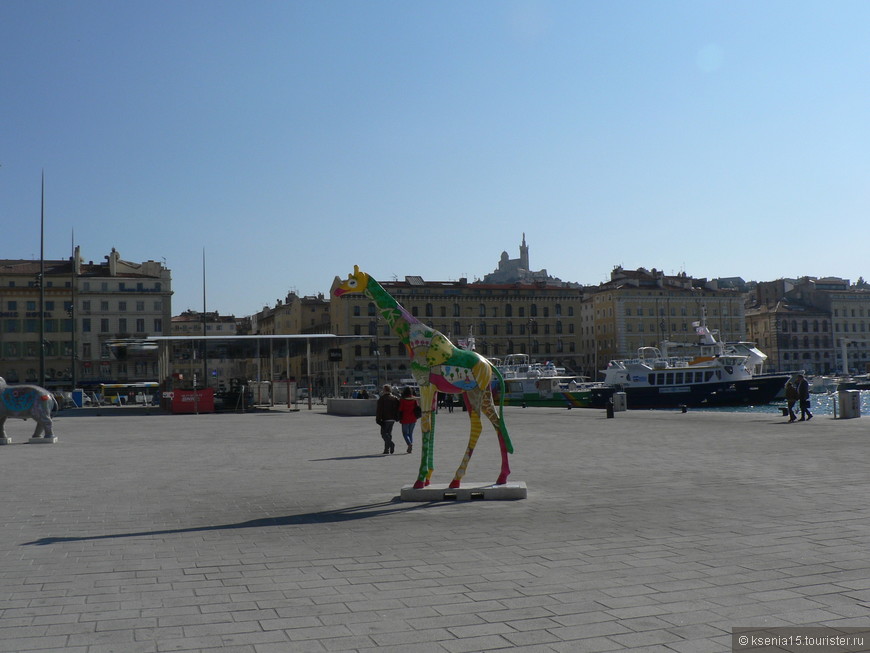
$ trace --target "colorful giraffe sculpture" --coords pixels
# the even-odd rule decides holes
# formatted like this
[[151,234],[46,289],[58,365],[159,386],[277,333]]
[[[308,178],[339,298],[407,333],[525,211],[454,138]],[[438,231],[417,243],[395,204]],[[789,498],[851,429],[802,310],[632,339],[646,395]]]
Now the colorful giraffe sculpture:
[[500,373],[487,359],[473,351],[456,347],[442,333],[422,323],[405,309],[375,280],[355,266],[352,274],[335,288],[334,293],[337,298],[347,293],[361,293],[372,299],[387,322],[410,356],[412,375],[420,387],[422,415],[421,423],[422,435],[421,463],[414,487],[418,489],[429,485],[433,470],[435,421],[434,409],[438,391],[463,396],[471,421],[471,429],[467,449],[450,485],[451,488],[459,488],[482,429],[480,413],[484,413],[493,425],[498,436],[501,458],[501,469],[496,484],[505,484],[510,473],[508,454],[514,451],[504,422],[502,403],[496,413],[491,386],[494,377],[501,383],[501,397],[504,397],[504,381]]

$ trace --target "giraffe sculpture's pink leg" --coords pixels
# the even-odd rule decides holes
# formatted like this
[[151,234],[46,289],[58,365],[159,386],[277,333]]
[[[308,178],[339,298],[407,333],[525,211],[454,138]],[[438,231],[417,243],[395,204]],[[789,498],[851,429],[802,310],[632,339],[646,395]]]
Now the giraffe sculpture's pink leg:
[[495,408],[491,391],[488,387],[484,394],[482,404],[482,409],[485,414],[493,425],[498,436],[499,445],[501,456],[501,469],[496,484],[501,485],[506,483],[511,470],[510,469],[508,455],[510,452],[505,434],[503,430],[505,428]]

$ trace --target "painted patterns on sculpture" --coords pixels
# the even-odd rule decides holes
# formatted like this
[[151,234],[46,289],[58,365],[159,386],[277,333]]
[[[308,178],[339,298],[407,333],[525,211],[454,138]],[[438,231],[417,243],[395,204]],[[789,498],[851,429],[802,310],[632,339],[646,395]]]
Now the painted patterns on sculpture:
[[5,434],[5,422],[7,418],[33,419],[36,423],[36,427],[30,442],[57,442],[53,434],[51,413],[57,405],[53,396],[48,390],[34,385],[22,385],[8,386],[4,379],[0,376],[0,444],[11,444],[11,439]]
[[429,486],[433,470],[435,419],[434,407],[438,392],[463,395],[471,422],[470,436],[466,451],[449,487],[458,488],[464,475],[482,429],[481,412],[489,419],[497,433],[501,455],[501,466],[496,485],[505,484],[510,473],[508,454],[514,452],[503,417],[503,405],[496,412],[491,385],[495,379],[503,386],[500,395],[504,396],[504,382],[499,372],[487,359],[473,351],[458,348],[445,336],[435,329],[425,325],[407,311],[375,280],[355,266],[353,273],[333,291],[337,297],[350,293],[364,294],[371,299],[409,354],[412,373],[421,390],[422,434],[421,462],[414,488]]

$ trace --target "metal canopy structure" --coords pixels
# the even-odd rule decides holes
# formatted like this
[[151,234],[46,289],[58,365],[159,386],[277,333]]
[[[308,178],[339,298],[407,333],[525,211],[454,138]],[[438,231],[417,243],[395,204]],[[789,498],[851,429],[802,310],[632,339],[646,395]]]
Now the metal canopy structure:
[[169,352],[171,344],[184,342],[214,344],[231,344],[253,343],[257,349],[256,357],[259,365],[259,350],[261,341],[269,343],[271,356],[271,344],[276,341],[288,343],[286,354],[289,362],[289,342],[295,342],[304,341],[306,348],[306,376],[310,385],[311,375],[311,341],[357,339],[370,339],[370,336],[354,335],[344,336],[328,333],[326,334],[291,334],[247,335],[196,335],[174,336],[148,336],[141,340],[136,341],[138,345],[147,347],[156,345],[158,349],[158,371],[160,379],[164,379],[169,375],[170,367]]

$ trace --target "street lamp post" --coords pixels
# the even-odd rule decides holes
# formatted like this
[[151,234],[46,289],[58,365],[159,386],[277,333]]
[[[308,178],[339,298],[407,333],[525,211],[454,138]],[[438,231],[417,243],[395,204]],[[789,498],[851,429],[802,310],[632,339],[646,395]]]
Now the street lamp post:
[[533,317],[528,320],[527,332],[528,338],[528,346],[529,360],[531,363],[532,357],[532,333],[533,327],[536,323],[536,321]]

